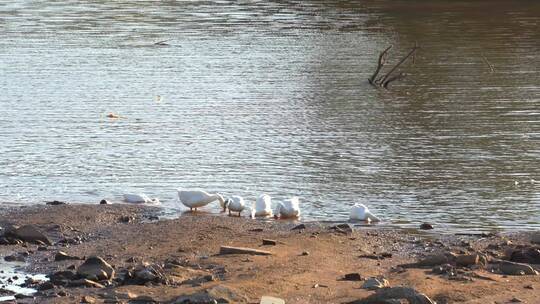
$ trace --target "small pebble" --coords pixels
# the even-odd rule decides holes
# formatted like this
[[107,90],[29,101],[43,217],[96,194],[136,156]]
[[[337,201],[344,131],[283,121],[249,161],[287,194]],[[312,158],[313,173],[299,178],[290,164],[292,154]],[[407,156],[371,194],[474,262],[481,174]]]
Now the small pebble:
[[302,251],[302,256],[308,256],[310,253],[308,251],[304,251],[303,253]]

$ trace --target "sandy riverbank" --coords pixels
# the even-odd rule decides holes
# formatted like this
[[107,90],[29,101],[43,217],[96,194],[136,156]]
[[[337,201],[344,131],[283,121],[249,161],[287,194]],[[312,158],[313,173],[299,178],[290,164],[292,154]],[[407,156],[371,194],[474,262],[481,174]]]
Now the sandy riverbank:
[[[26,260],[26,271],[51,275],[57,271],[75,270],[90,256],[99,256],[113,266],[115,275],[112,281],[103,280],[95,287],[70,287],[78,278],[56,278],[56,284],[36,283],[32,286],[41,290],[29,298],[20,299],[18,303],[79,303],[82,299],[97,303],[126,303],[138,298],[140,304],[154,301],[162,303],[176,303],[181,296],[210,290],[209,294],[226,299],[230,303],[258,303],[263,295],[284,299],[286,303],[345,303],[367,298],[377,292],[360,288],[367,278],[379,276],[385,277],[391,287],[402,286],[412,287],[438,303],[508,303],[519,300],[525,303],[539,303],[540,275],[506,275],[499,269],[500,259],[510,259],[529,263],[533,268],[540,269],[534,254],[539,246],[530,243],[532,233],[520,233],[483,236],[453,236],[398,229],[357,227],[350,232],[346,226],[336,229],[327,225],[310,223],[303,229],[292,229],[299,223],[252,220],[234,217],[185,214],[177,219],[158,219],[159,209],[126,205],[74,205],[15,207],[0,211],[0,226],[6,228],[13,225],[33,224],[48,237],[52,245],[39,245],[26,242],[10,245],[0,245],[0,254],[2,261],[7,255]],[[234,254],[219,255],[221,246],[245,247],[268,251],[270,255]],[[54,261],[60,250],[81,260]],[[445,261],[423,261],[427,266],[410,265],[434,254]],[[362,280],[344,280],[344,274],[358,273]],[[276,240],[276,245],[262,245],[262,239]],[[474,257],[462,266],[457,265],[467,257]]]

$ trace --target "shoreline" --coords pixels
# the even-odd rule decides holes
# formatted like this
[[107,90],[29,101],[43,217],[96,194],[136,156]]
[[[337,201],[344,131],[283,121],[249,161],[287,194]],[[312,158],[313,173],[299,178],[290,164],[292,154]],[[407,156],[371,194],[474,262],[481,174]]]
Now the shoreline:
[[[508,303],[514,298],[533,304],[540,285],[540,275],[509,275],[500,271],[504,261],[517,258],[511,254],[540,248],[531,242],[537,232],[507,232],[483,235],[458,235],[391,227],[340,225],[341,222],[301,222],[252,220],[248,218],[184,214],[176,219],[159,218],[161,208],[120,204],[102,205],[68,204],[55,206],[40,205],[0,208],[0,236],[12,225],[33,225],[49,238],[52,245],[38,245],[31,242],[0,246],[0,259],[10,256],[21,256],[26,264],[23,271],[48,275],[54,283],[30,282],[29,286],[40,290],[31,297],[18,299],[16,303],[71,303],[84,301],[96,303],[110,302],[133,303],[140,297],[138,303],[175,303],[183,296],[206,295],[227,298],[228,303],[259,303],[262,296],[271,296],[283,299],[287,303],[346,303],[368,298],[382,292],[360,288],[370,280],[377,277],[388,281],[390,287],[407,286],[439,303]],[[81,278],[57,278],[53,274],[60,272],[74,273],[91,256],[100,256],[115,270],[115,278],[98,280],[90,287],[77,286]],[[237,254],[220,254],[224,246],[242,247],[263,251],[269,255]],[[540,261],[532,258],[531,269],[540,270]],[[463,264],[461,260],[471,257],[473,261]],[[0,287],[6,281],[0,273]],[[60,251],[66,254],[65,260],[59,256]]]

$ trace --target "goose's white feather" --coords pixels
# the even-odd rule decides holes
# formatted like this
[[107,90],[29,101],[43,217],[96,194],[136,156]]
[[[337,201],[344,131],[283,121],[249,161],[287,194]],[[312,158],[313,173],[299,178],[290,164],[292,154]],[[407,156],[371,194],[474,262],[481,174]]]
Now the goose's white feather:
[[278,217],[283,218],[296,218],[300,217],[299,197],[293,197],[293,198],[285,200],[282,202],[278,203],[277,207],[274,214]]
[[271,207],[271,198],[269,195],[265,194],[261,194],[257,199],[255,204],[252,209],[252,217],[265,217],[272,216],[273,214]]
[[229,211],[238,212],[240,213],[241,212],[245,209],[245,202],[243,198],[239,196],[232,196],[230,201],[229,202],[226,206],[229,210]]
[[219,194],[211,194],[201,190],[187,190],[189,191],[182,190],[178,190],[178,195],[181,203],[190,208],[197,208],[202,207],[208,204],[217,200],[219,201],[221,206],[224,207],[224,201],[223,197]]
[[349,216],[350,220],[357,221],[371,221],[376,222],[380,221],[380,219],[372,213],[370,211],[365,205],[358,203],[351,208],[350,214]]
[[156,204],[154,205],[160,204],[159,200],[156,198],[152,199],[147,196],[147,195],[143,193],[138,193],[140,194],[124,194],[123,196],[125,201],[129,203],[146,204]]

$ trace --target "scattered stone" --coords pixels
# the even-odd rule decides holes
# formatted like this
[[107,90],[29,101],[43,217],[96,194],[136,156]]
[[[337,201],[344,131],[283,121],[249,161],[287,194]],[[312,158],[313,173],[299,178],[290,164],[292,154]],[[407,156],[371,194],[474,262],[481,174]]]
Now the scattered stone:
[[71,287],[81,287],[100,288],[104,288],[105,286],[92,280],[86,279],[78,279],[80,280],[75,280],[68,282],[68,286]]
[[122,223],[128,223],[133,222],[135,221],[135,217],[131,215],[125,215],[127,216],[123,216],[119,217],[118,221]]
[[347,304],[373,304],[388,303],[392,303],[391,300],[405,299],[411,304],[434,304],[436,303],[424,294],[419,292],[414,289],[406,287],[393,287],[391,288],[385,288],[379,289],[373,294],[363,299],[350,302]]
[[54,258],[55,261],[59,261],[74,260],[79,260],[80,258],[76,256],[72,256],[62,251],[58,251],[60,252],[57,252]]
[[516,297],[514,297],[509,301],[514,303],[518,303],[522,302],[522,300]]
[[4,259],[7,262],[23,262],[25,261],[25,257],[23,255],[19,254],[13,254],[11,255],[5,256]]
[[200,286],[204,283],[210,282],[215,280],[214,276],[211,274],[207,275],[206,275],[189,279],[182,282],[182,284],[188,284],[194,286]]
[[349,274],[345,274],[342,280],[347,281],[361,281],[362,279],[361,275],[358,273],[347,273]]
[[344,224],[340,224],[333,226],[331,226],[330,229],[335,231],[336,232],[346,234],[351,234],[353,231],[352,227],[348,224],[346,223],[342,223]]
[[262,296],[261,299],[260,304],[285,304],[285,301],[282,299],[274,297],[266,296]]
[[94,278],[98,280],[109,280],[114,278],[115,272],[111,265],[101,258],[96,256],[88,258],[83,264],[81,264],[77,270],[77,274],[83,277],[90,279]]
[[532,284],[531,284],[524,286],[524,288],[533,290],[534,288]]
[[263,230],[263,228],[254,228],[247,231],[254,232],[262,232]]
[[272,255],[272,253],[268,251],[254,249],[242,247],[221,246],[219,254],[221,255],[234,254],[242,254],[261,255]]
[[59,205],[63,205],[67,204],[66,202],[54,200],[55,201],[48,201],[47,200],[46,205],[50,205],[54,206]]
[[146,295],[142,295],[140,296],[139,296],[130,300],[129,303],[132,304],[150,304],[157,303],[159,302],[150,296]]
[[65,290],[61,290],[57,292],[57,295],[60,297],[64,297],[68,295],[68,294]]
[[42,242],[47,245],[52,245],[52,243],[47,236],[42,233],[36,226],[32,225],[25,225],[21,227],[7,232],[6,231],[6,236],[11,237],[9,236],[31,243],[37,243],[38,241]]
[[103,205],[110,204],[110,202],[105,199],[102,199],[99,204]]
[[456,259],[456,264],[459,266],[468,267],[479,264],[480,260],[480,258],[478,254],[473,254],[469,255],[458,255]]
[[269,239],[263,239],[262,242],[263,245],[270,245],[274,246],[277,245],[277,241]]
[[81,303],[88,304],[92,304],[96,303],[96,299],[90,296],[83,296],[81,299]]
[[367,279],[364,283],[361,288],[364,289],[371,290],[375,290],[387,287],[389,287],[389,283],[386,279],[382,278],[376,278],[372,277],[372,278]]
[[507,261],[501,261],[500,264],[499,268],[502,273],[508,275],[538,275],[538,272],[531,267],[530,265],[519,263]]
[[306,228],[305,224],[300,224],[296,226],[291,229],[292,230],[302,230],[306,229]]
[[52,289],[54,288],[54,284],[51,282],[48,281],[44,282],[38,286],[37,290],[41,290],[40,291]]
[[308,256],[310,253],[307,251],[303,251],[301,255],[304,256]]
[[433,225],[429,223],[423,223],[420,225],[420,229],[425,230],[429,230],[434,229]]
[[39,251],[46,251],[49,249],[45,246],[40,246],[36,249]]

